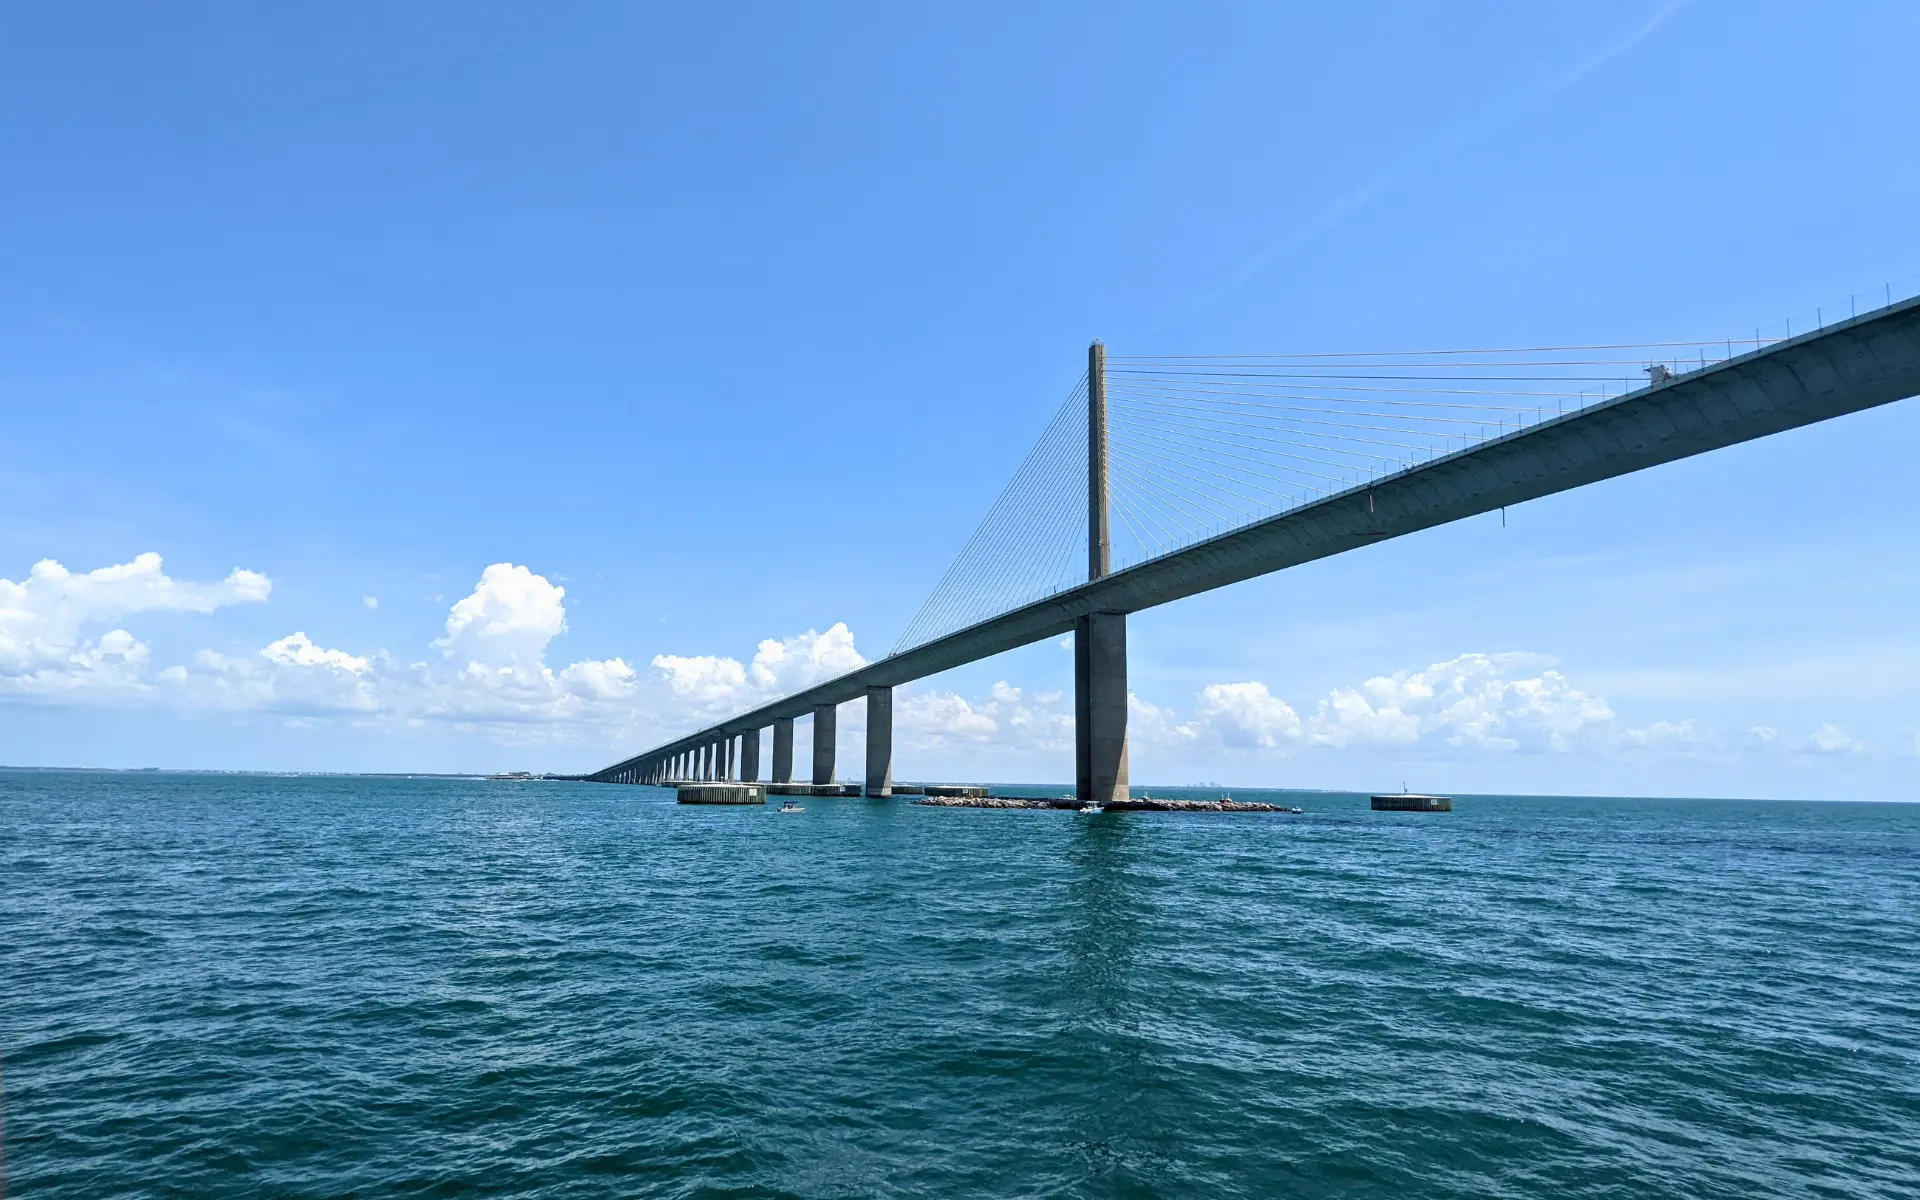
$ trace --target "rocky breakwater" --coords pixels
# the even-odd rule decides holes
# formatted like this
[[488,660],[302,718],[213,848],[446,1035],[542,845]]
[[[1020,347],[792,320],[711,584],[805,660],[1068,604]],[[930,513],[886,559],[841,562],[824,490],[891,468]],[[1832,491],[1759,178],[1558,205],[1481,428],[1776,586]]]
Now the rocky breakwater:
[[[1233,813],[1287,813],[1297,811],[1286,806],[1263,802],[1241,802],[1227,798],[1215,800],[1160,800],[1143,798],[1107,804],[1103,811],[1206,812]],[[1051,799],[1000,796],[929,797],[912,802],[920,806],[1005,809],[1039,809],[1078,810],[1081,806],[1080,801],[1069,798]]]

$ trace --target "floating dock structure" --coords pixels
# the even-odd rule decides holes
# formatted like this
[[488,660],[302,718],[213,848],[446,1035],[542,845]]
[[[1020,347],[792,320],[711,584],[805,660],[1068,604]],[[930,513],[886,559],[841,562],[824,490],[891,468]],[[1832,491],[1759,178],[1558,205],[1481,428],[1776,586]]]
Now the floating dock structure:
[[1452,797],[1406,793],[1378,795],[1371,796],[1371,808],[1375,811],[1438,812],[1452,811]]
[[682,783],[677,790],[677,799],[680,804],[726,805],[765,805],[767,791],[764,785],[755,783],[719,782]]

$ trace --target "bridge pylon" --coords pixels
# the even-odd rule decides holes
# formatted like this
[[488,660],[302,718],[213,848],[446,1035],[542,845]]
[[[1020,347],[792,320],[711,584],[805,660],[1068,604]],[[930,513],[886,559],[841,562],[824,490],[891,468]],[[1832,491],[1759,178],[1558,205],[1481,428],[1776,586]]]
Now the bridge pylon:
[[[1124,612],[1093,612],[1075,619],[1075,691],[1076,797],[1083,803],[1105,804],[1129,799],[1127,732],[1128,699],[1126,649],[1126,617]],[[1089,582],[1100,580],[1111,572],[1107,421],[1104,344],[1096,339],[1088,349],[1088,520]]]

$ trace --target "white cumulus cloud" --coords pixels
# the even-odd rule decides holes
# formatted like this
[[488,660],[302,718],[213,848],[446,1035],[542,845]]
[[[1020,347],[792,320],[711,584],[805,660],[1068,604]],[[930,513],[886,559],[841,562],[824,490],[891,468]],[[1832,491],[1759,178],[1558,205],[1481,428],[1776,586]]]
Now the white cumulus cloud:
[[1269,748],[1297,740],[1302,736],[1302,722],[1294,709],[1283,700],[1273,696],[1264,682],[1250,682],[1209,684],[1201,691],[1196,723],[1216,734],[1226,745]]
[[960,746],[1004,748],[1024,752],[1072,752],[1074,727],[1071,698],[1061,691],[1029,691],[999,680],[984,697],[970,700],[950,690],[911,691],[895,700],[895,737],[915,749],[936,750]]
[[138,613],[157,611],[210,613],[223,606],[267,600],[273,584],[264,574],[237,568],[222,581],[206,583],[176,580],[165,574],[160,554],[148,552],[128,562],[76,574],[51,558],[35,563],[23,581],[0,579],[0,689],[53,696],[137,691],[149,685],[145,677],[151,650],[124,628],[110,628],[94,637],[85,636],[90,628],[113,624]]
[[1853,737],[1843,729],[1831,723],[1824,723],[1807,737],[1804,746],[1810,752],[1823,755],[1844,755],[1861,753],[1867,748],[1865,743]]
[[650,663],[659,677],[682,704],[701,714],[719,714],[749,707],[852,671],[867,663],[854,645],[854,636],[844,623],[836,623],[823,632],[812,630],[786,639],[767,639],[760,642],[750,664],[726,656],[657,654]]
[[497,667],[540,662],[550,640],[566,631],[564,589],[523,566],[499,563],[486,567],[474,591],[454,604],[445,623],[445,635],[438,643],[447,658]]
[[1313,741],[1336,747],[1358,744],[1410,744],[1433,736],[1451,745],[1505,750],[1522,749],[1569,751],[1583,734],[1607,726],[1615,717],[1605,700],[1576,689],[1558,670],[1543,669],[1552,660],[1521,653],[1471,653],[1423,669],[1370,678],[1356,688],[1335,690],[1318,708],[1307,729]]
[[[522,564],[494,563],[448,608],[439,633],[420,662],[369,647],[339,647],[314,623],[244,652],[199,651],[186,662],[158,665],[148,644],[123,625],[150,611],[209,613],[230,605],[268,601],[274,585],[258,572],[238,568],[216,583],[172,580],[156,554],[77,574],[49,559],[39,563],[19,582],[0,579],[0,693],[22,703],[166,703],[185,710],[250,711],[402,729],[434,723],[477,729],[501,741],[587,741],[631,750],[857,669],[867,663],[846,623],[758,642],[751,657],[673,653],[549,663],[557,639],[568,633],[567,589]],[[1161,753],[1323,754],[1380,747],[1445,747],[1482,752],[1690,754],[1730,752],[1839,756],[1868,754],[1868,744],[1831,722],[1796,740],[1765,724],[1720,735],[1686,718],[1627,728],[1602,695],[1575,685],[1550,658],[1524,653],[1468,653],[1426,667],[1373,676],[1301,703],[1256,678],[1206,684],[1181,709],[1129,695],[1129,737],[1135,746]],[[1025,689],[1002,679],[981,695],[907,686],[896,693],[895,728],[902,749],[1068,756],[1073,747],[1073,700],[1068,691]],[[842,714],[841,737],[858,738],[865,714],[855,704]]]

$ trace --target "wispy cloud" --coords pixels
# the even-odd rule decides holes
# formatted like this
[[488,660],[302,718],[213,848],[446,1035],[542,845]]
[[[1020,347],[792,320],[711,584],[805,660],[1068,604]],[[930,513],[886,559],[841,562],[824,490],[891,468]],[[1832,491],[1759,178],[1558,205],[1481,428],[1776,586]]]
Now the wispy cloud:
[[1603,43],[1566,70],[1537,78],[1523,87],[1503,93],[1473,113],[1453,121],[1432,136],[1400,154],[1372,176],[1290,228],[1248,260],[1224,283],[1192,302],[1190,312],[1209,307],[1240,288],[1266,268],[1326,234],[1375,198],[1440,160],[1486,138],[1556,99],[1612,60],[1631,50],[1663,26],[1688,0],[1667,0],[1640,24]]

